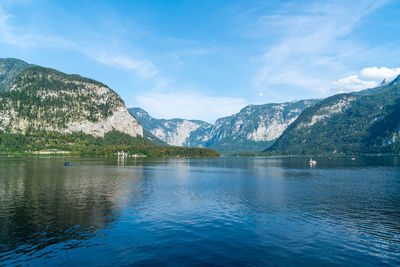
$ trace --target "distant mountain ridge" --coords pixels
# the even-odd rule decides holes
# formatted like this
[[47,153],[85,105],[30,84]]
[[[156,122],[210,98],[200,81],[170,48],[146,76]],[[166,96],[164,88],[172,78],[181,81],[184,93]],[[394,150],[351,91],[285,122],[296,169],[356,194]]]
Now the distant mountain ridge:
[[224,152],[259,152],[264,148],[272,144],[293,121],[308,107],[319,101],[311,98],[310,100],[302,100],[283,103],[274,103],[259,105],[249,105],[245,107],[239,112],[233,115],[226,117],[217,120],[215,126],[211,129],[210,138],[207,142],[205,146]]
[[212,148],[224,153],[251,152],[257,152],[272,144],[288,126],[292,122],[297,118],[303,110],[319,101],[317,100],[306,100],[294,101],[278,104],[250,105],[245,107],[238,113],[230,116],[218,119],[215,125],[202,121],[195,120],[173,119],[169,120],[152,118],[147,112],[139,108],[132,108],[128,110],[136,117],[146,130],[150,132],[157,137],[171,145]]
[[206,129],[212,127],[212,125],[206,122],[198,120],[173,119],[169,120],[161,119],[156,119],[152,117],[144,110],[140,108],[128,108],[129,112],[143,125],[144,129],[148,131],[152,134],[170,145],[179,146],[194,147],[198,147],[199,140],[194,137],[199,135],[195,133],[198,129]]

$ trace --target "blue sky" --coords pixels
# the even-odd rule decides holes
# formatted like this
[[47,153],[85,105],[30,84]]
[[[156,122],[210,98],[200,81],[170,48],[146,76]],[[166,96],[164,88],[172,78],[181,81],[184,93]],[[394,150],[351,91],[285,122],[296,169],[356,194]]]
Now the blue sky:
[[400,2],[395,0],[321,1],[213,1],[113,1],[1,0],[0,5],[0,57],[16,57],[31,63],[53,68],[68,73],[75,73],[101,81],[120,94],[128,107],[140,106],[156,118],[171,118],[176,117],[205,120],[212,123],[217,118],[235,113],[248,104],[258,104],[324,97],[341,92],[347,92],[373,87],[385,78],[392,79],[400,72]]

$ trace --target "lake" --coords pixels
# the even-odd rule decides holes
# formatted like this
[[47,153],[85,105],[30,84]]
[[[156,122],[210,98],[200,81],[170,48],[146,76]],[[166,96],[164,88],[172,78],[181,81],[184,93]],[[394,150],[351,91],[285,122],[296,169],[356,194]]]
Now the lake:
[[[400,265],[400,157],[372,157],[328,159],[317,158],[317,165],[311,168],[307,158],[223,157],[216,159],[125,160],[42,158],[0,158],[0,265],[56,265],[60,266],[163,265],[210,265],[221,266],[244,265],[252,266],[269,265],[363,265]],[[73,166],[63,167],[65,160],[71,161]]]

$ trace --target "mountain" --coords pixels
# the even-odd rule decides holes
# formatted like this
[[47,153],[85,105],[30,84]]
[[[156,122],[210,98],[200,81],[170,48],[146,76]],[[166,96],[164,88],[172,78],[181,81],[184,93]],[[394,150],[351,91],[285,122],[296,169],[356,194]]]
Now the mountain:
[[396,79],[391,82],[372,89],[367,90],[361,93],[355,93],[341,94],[330,97],[308,108],[293,122],[273,145],[266,152],[278,154],[306,154],[310,155],[331,154],[386,153],[400,153],[400,144],[399,140],[400,132],[400,75]]
[[[70,75],[51,69],[35,66],[28,66],[19,61],[11,60],[12,64],[8,64],[8,72],[4,68],[1,76],[3,85],[7,85],[6,90],[0,93],[0,130],[9,133],[25,133],[31,131],[56,131],[62,133],[82,132],[96,136],[102,136],[106,133],[115,130],[133,136],[143,136],[143,130],[141,125],[128,111],[123,101],[117,94],[104,84],[78,75]],[[9,80],[13,75],[14,79],[11,84]],[[6,58],[6,62],[11,61]]]
[[143,130],[143,137],[149,140],[155,144],[155,145],[164,146],[169,146],[169,144],[165,142],[158,138],[148,131],[144,129]]
[[317,102],[319,100],[303,100],[277,104],[253,105],[246,106],[238,113],[231,116],[218,119],[214,125],[202,121],[194,120],[175,119],[169,120],[152,118],[147,112],[139,108],[128,109],[139,121],[145,129],[160,139],[171,145],[175,145],[191,147],[203,147],[215,149],[223,153],[254,152],[258,152],[262,150],[267,146],[271,145],[281,134],[300,114],[303,110]]
[[0,155],[35,153],[59,153],[86,156],[116,157],[119,151],[124,150],[128,156],[135,157],[216,157],[220,155],[216,150],[197,148],[171,147],[150,133],[144,130],[137,120],[128,111],[123,101],[115,92],[105,85],[97,81],[79,76],[66,74],[53,69],[32,65],[16,59],[0,59]]
[[202,121],[196,120],[174,119],[169,120],[152,118],[147,112],[140,108],[130,108],[129,111],[134,117],[138,119],[143,126],[143,128],[161,140],[169,144],[174,146],[197,147],[203,147],[203,142],[196,137],[204,135],[203,131],[212,127],[212,125]]
[[14,79],[19,73],[28,68],[34,66],[34,65],[29,64],[21,60],[13,58],[2,58],[4,59],[0,59],[0,92],[7,90],[11,85]]
[[382,87],[383,87],[391,83],[392,80],[384,79],[379,85],[379,86],[372,88],[367,89],[355,92],[353,92],[354,94],[365,95],[370,95],[376,93],[382,89]]
[[301,113],[304,110],[319,100],[303,100],[277,104],[249,105],[243,108],[239,113],[223,118],[217,120],[215,126],[211,129],[210,137],[205,146],[211,148],[215,149],[224,153],[237,152],[258,152],[267,146],[271,145],[282,133]]

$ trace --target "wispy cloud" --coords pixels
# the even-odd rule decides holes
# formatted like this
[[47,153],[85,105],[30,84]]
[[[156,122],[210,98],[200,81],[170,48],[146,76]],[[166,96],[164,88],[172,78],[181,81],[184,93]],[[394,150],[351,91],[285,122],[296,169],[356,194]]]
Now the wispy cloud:
[[220,97],[207,96],[199,93],[189,92],[183,93],[147,93],[137,96],[136,99],[140,107],[150,112],[153,117],[160,118],[180,118],[184,115],[185,118],[202,120],[213,123],[216,118],[227,116],[237,112],[246,105],[246,101],[242,98]]
[[3,11],[0,5],[0,42],[10,45],[20,46],[21,47],[25,47],[34,46],[37,40],[36,36],[30,33],[26,33],[25,29],[13,26],[10,21],[12,18],[12,16]]
[[102,49],[102,45],[94,41],[85,41],[85,44],[74,40],[70,40],[57,36],[45,36],[26,27],[18,27],[13,25],[12,20],[12,16],[6,13],[0,6],[0,42],[6,44],[22,48],[39,47],[45,47],[62,48],[78,52],[99,63],[118,68],[130,71],[139,77],[146,79],[151,78],[157,75],[158,71],[154,64],[149,59],[138,59],[122,52],[116,53],[111,52],[109,49]]
[[146,59],[138,60],[125,55],[115,54],[111,54],[104,51],[100,51],[99,53],[85,52],[88,56],[100,63],[114,67],[120,68],[133,71],[138,74],[138,76],[145,78],[149,78],[153,77],[159,72],[152,62]]
[[319,2],[308,5],[302,3],[290,3],[283,9],[274,14],[262,16],[258,19],[258,28],[272,40],[273,45],[267,46],[266,51],[261,58],[261,67],[253,80],[254,86],[259,89],[266,88],[272,88],[278,85],[284,85],[319,94],[330,94],[326,87],[328,81],[334,79],[335,75],[347,71],[354,57],[367,57],[374,52],[363,44],[352,38],[351,34],[360,22],[369,14],[389,1],[377,1],[365,0],[363,1],[337,1]]

